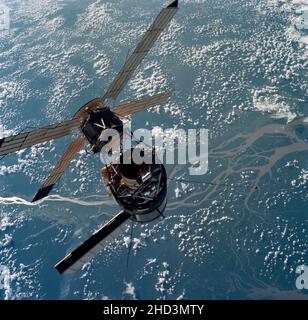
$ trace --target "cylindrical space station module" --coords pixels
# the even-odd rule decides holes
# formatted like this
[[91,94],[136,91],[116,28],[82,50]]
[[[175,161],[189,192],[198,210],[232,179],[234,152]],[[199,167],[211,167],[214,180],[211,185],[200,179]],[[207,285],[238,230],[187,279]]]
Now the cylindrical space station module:
[[[136,164],[132,159],[132,164],[123,164],[123,160],[118,164],[111,164],[104,167],[102,172],[104,177],[107,177],[108,181],[108,186],[115,199],[122,209],[130,214],[132,219],[137,222],[143,223],[152,221],[162,216],[166,206],[167,180],[166,171],[164,167],[161,163],[154,163],[148,164],[144,163],[140,164]],[[152,153],[152,150],[145,150],[145,152]],[[132,149],[125,152],[133,152],[134,149]],[[155,157],[154,150],[153,152],[153,158]]]
[[[133,155],[134,148],[122,152],[117,162],[106,164],[102,170],[102,175],[106,184],[116,201],[124,211],[130,215],[130,218],[136,222],[143,223],[149,222],[163,216],[166,205],[167,183],[167,177],[164,165],[159,162],[155,156],[155,150],[150,148],[144,148],[141,152],[144,159],[151,159],[151,161],[147,161],[140,164],[135,163]],[[102,149],[109,141],[101,141],[100,137],[105,129],[111,128],[117,130],[121,138],[121,143],[123,138],[123,122],[108,108],[103,108],[91,113],[87,120],[82,127],[82,131],[91,145],[94,153],[101,152]],[[129,152],[130,164],[125,164],[124,157]]]

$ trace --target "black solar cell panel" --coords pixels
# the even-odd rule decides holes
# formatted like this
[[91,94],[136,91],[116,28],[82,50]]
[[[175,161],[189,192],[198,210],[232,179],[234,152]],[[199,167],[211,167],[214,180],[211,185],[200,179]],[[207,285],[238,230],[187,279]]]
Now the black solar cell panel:
[[73,272],[79,269],[100,251],[103,249],[111,242],[121,233],[124,231],[124,226],[130,215],[123,211],[117,215],[109,221],[82,244],[80,246],[70,253],[61,261],[55,266],[59,273],[69,272]]

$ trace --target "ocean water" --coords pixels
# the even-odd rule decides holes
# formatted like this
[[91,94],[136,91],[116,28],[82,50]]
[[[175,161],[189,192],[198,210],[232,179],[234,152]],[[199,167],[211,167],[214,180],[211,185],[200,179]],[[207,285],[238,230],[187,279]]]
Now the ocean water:
[[[308,0],[281,1],[277,0],[180,0],[180,9],[168,29],[153,48],[116,102],[132,100],[171,88],[176,92],[167,104],[133,116],[133,127],[208,128],[210,133],[208,174],[197,179],[229,186],[207,185],[170,181],[166,219],[146,225],[134,225],[129,270],[125,269],[130,229],[80,271],[72,275],[60,276],[52,266],[120,210],[108,196],[100,178],[100,160],[81,151],[48,199],[34,205],[29,202],[69,142],[69,137],[37,146],[6,157],[0,163],[0,259],[2,283],[0,299],[120,299],[124,290],[125,299],[308,299],[307,290],[298,290],[295,285],[297,265],[308,264],[307,242],[308,186],[308,73]],[[36,127],[68,119],[81,105],[102,94],[159,10],[169,2],[158,0],[81,1],[73,0],[2,0],[10,9],[10,31],[0,33],[0,137],[16,133],[27,127]],[[168,175],[173,178],[189,179],[187,166],[167,166]]]

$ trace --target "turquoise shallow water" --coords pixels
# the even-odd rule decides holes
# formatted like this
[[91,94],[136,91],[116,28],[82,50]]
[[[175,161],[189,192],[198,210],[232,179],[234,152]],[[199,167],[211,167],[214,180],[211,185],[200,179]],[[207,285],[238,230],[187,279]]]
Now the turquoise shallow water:
[[[307,298],[307,291],[296,290],[295,283],[297,265],[308,263],[307,244],[308,117],[307,110],[307,55],[306,2],[237,0],[189,0],[180,2],[180,10],[168,30],[153,49],[117,101],[131,100],[170,88],[176,91],[168,104],[133,116],[133,127],[194,128],[208,128],[210,133],[209,174],[197,179],[234,185],[227,187],[171,182],[169,186],[166,220],[134,228],[133,251],[130,261],[126,289],[126,298],[147,299],[265,299]],[[0,134],[5,136],[29,126],[39,126],[67,119],[85,102],[102,94],[123,63],[126,57],[165,2],[156,0],[148,1],[48,1],[5,1],[11,10],[11,30],[0,37]],[[59,276],[53,268],[54,264],[118,211],[118,207],[108,197],[99,177],[100,161],[81,152],[53,192],[53,197],[34,207],[28,203],[70,140],[65,138],[6,157],[0,164],[0,263],[3,267],[4,287],[0,292],[1,299],[121,299],[129,231],[82,270],[71,276]],[[188,178],[187,166],[167,166],[168,174],[173,177]],[[258,185],[258,191],[251,190],[251,185]]]

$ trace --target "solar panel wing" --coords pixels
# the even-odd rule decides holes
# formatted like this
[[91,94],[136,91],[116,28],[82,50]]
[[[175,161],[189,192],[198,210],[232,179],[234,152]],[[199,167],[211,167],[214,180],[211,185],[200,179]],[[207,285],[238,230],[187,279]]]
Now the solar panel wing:
[[178,1],[174,1],[167,7],[161,10],[161,11],[150,27],[146,32],[141,40],[131,55],[127,60],[124,65],[111,84],[102,99],[104,101],[109,98],[116,99],[119,94],[122,90],[142,61],[154,44],[155,42],[170,22],[178,9]]
[[147,97],[140,100],[126,103],[117,106],[112,109],[112,111],[116,114],[120,116],[127,116],[133,113],[145,110],[154,106],[159,105],[165,103],[172,94],[172,91],[168,91],[162,93],[156,94],[152,96]]
[[93,235],[77,248],[69,254],[55,266],[59,273],[67,273],[77,271],[100,251],[106,247],[110,243],[121,233],[125,231],[125,223],[129,218],[130,216],[127,212],[123,211],[117,215],[109,221],[97,231]]
[[71,161],[84,145],[86,141],[82,138],[79,139],[77,139],[73,140],[54,168],[51,173],[46,180],[35,196],[32,201],[33,202],[37,201],[47,196],[60,178],[65,170],[69,165]]
[[0,139],[0,156],[4,156],[10,153],[16,152],[31,146],[38,144],[58,138],[71,134],[72,128],[78,127],[80,124],[80,119],[74,119],[40,128],[36,129],[32,131],[18,134],[13,136]]

